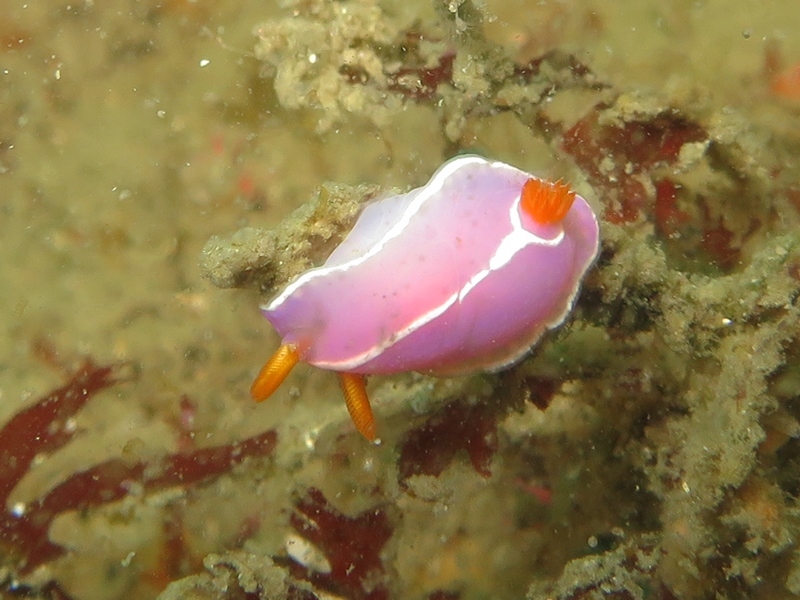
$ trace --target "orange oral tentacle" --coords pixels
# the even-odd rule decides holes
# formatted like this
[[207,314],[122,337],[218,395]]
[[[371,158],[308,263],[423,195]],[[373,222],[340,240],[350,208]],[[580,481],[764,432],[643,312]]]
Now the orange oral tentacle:
[[542,225],[554,224],[560,222],[566,215],[573,203],[576,195],[567,184],[561,181],[552,182],[530,177],[524,184],[521,194],[521,207],[533,220]]
[[286,378],[300,359],[296,346],[289,344],[282,344],[266,363],[257,376],[251,386],[250,391],[251,397],[257,402],[262,402],[271,396]]
[[363,376],[357,374],[347,373],[339,373],[339,380],[349,414],[358,431],[370,442],[375,442],[377,438],[377,432],[374,418],[366,390]]

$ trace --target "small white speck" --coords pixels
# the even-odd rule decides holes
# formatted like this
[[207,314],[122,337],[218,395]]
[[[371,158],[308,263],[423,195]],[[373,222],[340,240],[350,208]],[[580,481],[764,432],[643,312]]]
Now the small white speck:
[[11,511],[12,515],[20,519],[25,513],[27,508],[25,503],[21,502],[17,502],[12,506]]
[[314,53],[313,53],[308,56],[308,60],[311,64],[315,64],[317,61],[318,60],[318,56]]
[[683,481],[681,485],[684,492],[688,494],[688,493],[692,492],[691,491],[690,487],[686,481]]
[[132,551],[130,552],[129,552],[125,558],[120,561],[121,566],[124,567],[129,567],[132,561],[136,554],[136,552]]
[[57,69],[54,75],[56,80],[60,80],[61,76],[61,72],[60,69]]
[[587,545],[591,548],[596,548],[598,544],[598,539],[594,536],[590,536],[587,541]]
[[723,326],[729,326],[733,323],[732,319],[726,317],[721,319],[721,322]]
[[156,113],[159,118],[164,118],[166,114],[166,111],[164,110],[158,110],[157,113]]
[[199,62],[199,66],[202,68],[207,66],[210,64],[210,60],[208,59],[201,59]]
[[304,432],[302,440],[304,444],[308,450],[312,450],[315,448],[316,444],[319,434],[319,428],[312,428]]

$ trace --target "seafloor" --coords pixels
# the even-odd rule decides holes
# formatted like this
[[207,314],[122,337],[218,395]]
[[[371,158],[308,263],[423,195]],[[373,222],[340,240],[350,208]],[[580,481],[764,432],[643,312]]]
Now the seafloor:
[[[0,311],[0,500],[0,595],[56,599],[178,598],[533,599],[780,599],[800,596],[800,13],[794,0],[540,0],[299,0],[277,3],[224,0],[0,1]],[[382,444],[370,445],[354,432],[332,374],[301,366],[267,404],[250,402],[248,384],[279,341],[256,307],[302,269],[320,262],[345,232],[362,204],[381,190],[421,185],[444,160],[462,152],[482,153],[544,176],[569,180],[601,216],[602,247],[570,321],[510,371],[444,380],[412,374],[370,379]]]

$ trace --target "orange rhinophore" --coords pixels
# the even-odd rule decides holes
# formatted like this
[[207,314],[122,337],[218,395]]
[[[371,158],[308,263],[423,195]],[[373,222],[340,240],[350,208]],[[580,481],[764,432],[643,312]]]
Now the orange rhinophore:
[[538,223],[545,225],[557,223],[563,220],[575,200],[576,194],[570,189],[568,185],[560,180],[552,182],[537,178],[529,178],[523,186],[521,197],[521,208]]

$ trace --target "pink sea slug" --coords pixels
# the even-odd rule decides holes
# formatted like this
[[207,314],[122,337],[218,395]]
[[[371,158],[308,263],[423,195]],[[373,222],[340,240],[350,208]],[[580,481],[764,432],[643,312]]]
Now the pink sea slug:
[[598,222],[587,202],[562,183],[546,181],[504,163],[469,155],[457,157],[443,164],[426,185],[400,195],[384,197],[366,206],[350,233],[323,264],[300,275],[261,310],[284,340],[253,383],[250,394],[260,402],[272,394],[298,361],[338,372],[348,409],[358,430],[369,440],[377,439],[376,427],[364,385],[363,375],[416,371],[446,376],[478,370],[498,371],[520,360],[547,330],[559,326],[571,311],[583,276],[596,257],[599,244]]

